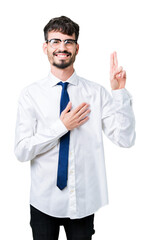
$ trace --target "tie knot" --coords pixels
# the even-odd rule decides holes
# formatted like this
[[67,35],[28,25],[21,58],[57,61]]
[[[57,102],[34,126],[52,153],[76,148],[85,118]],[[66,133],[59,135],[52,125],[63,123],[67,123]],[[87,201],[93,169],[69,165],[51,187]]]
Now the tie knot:
[[57,84],[57,85],[61,85],[64,90],[66,90],[69,83],[70,82],[66,82],[62,83],[64,82],[60,82],[58,83]]

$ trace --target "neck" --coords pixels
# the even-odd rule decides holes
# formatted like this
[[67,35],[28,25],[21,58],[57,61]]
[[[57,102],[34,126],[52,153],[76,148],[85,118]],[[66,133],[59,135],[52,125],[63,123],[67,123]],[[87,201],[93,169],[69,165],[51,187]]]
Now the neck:
[[65,81],[69,78],[71,78],[69,77],[73,74],[74,70],[73,66],[70,66],[64,69],[60,69],[52,65],[51,66],[51,73],[56,77],[63,81]]

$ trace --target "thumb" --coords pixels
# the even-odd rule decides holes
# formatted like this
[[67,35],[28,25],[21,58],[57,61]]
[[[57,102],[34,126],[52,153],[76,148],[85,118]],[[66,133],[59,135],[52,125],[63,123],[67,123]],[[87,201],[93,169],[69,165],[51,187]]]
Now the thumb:
[[64,108],[64,112],[67,112],[71,109],[72,103],[69,101],[65,109]]

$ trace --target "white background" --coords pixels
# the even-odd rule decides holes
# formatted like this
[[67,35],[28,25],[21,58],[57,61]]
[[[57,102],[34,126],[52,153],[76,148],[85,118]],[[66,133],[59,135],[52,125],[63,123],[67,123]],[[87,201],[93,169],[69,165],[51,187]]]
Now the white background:
[[[110,91],[109,75],[110,55],[114,50],[117,51],[119,65],[123,67],[127,73],[127,82],[126,87],[133,97],[133,107],[136,118],[136,143],[134,147],[127,149],[120,148],[112,143],[104,136],[105,152],[107,174],[109,194],[109,205],[100,209],[95,215],[95,234],[92,240],[108,240],[113,239],[117,240],[150,239],[149,225],[150,217],[150,143],[149,138],[150,134],[149,130],[150,116],[149,112],[150,82],[150,70],[149,66],[150,44],[149,26],[150,20],[148,1],[144,0],[140,1],[128,0],[83,1],[56,0],[50,1],[44,0],[40,1],[30,0],[23,1],[15,0],[7,0],[0,3],[0,99],[0,130],[1,148],[0,153],[1,157],[0,162],[0,239],[29,240],[33,238],[29,224],[30,219],[29,206],[30,174],[30,164],[17,161],[13,151],[14,145],[14,136],[18,96],[23,88],[29,84],[46,76],[49,71],[49,63],[42,50],[42,45],[44,41],[43,28],[51,18],[65,15],[69,17],[80,25],[80,35],[79,39],[80,49],[79,54],[76,59],[75,67],[77,74],[86,78],[92,81],[98,82]],[[66,239],[63,227],[61,227],[60,236],[60,240]]]

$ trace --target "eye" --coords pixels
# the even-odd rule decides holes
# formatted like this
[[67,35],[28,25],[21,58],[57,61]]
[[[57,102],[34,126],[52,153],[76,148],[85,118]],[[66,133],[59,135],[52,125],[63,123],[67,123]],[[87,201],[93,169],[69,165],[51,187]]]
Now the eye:
[[65,44],[70,45],[74,44],[73,43],[73,41],[71,40],[67,40],[66,39]]
[[52,39],[51,42],[52,44],[56,44],[60,43],[60,40],[58,39]]

